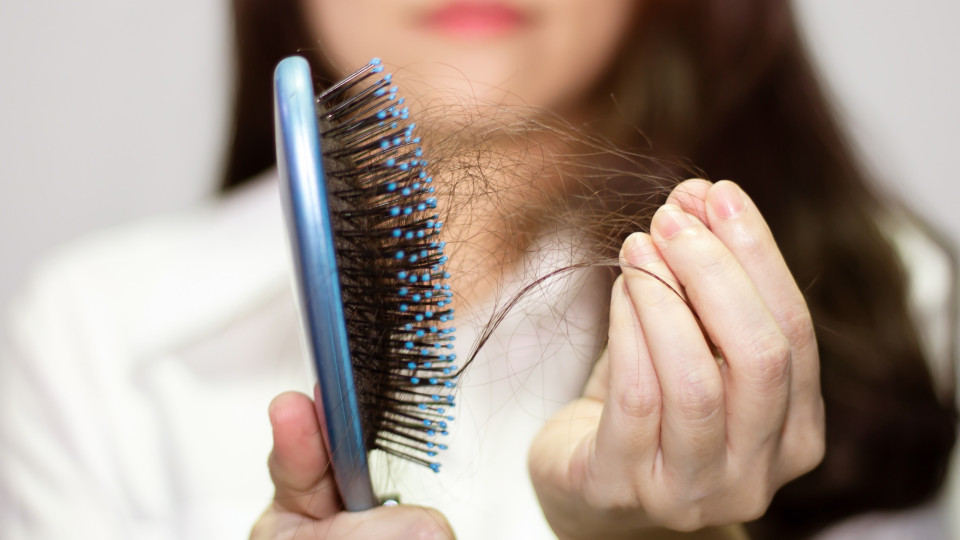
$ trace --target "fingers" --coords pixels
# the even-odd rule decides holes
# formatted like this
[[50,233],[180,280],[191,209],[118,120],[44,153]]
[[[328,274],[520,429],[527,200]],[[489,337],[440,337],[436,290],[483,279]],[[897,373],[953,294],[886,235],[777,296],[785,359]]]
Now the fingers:
[[668,264],[686,288],[690,300],[710,338],[720,349],[730,369],[726,371],[729,440],[731,444],[759,448],[771,437],[779,437],[789,392],[790,347],[751,280],[737,260],[724,244],[699,221],[673,205],[667,204],[656,213],[651,226],[653,238]]
[[788,408],[782,431],[781,458],[786,479],[790,479],[811,469],[822,459],[824,414],[820,388],[819,359],[812,321],[803,297],[777,247],[768,226],[754,204],[744,192],[732,182],[722,181],[713,186],[705,196],[705,208],[712,231],[728,247],[747,273],[775,319],[791,350],[791,363]]
[[[640,474],[651,473],[660,442],[661,391],[659,382],[647,348],[639,320],[630,298],[624,279],[622,275],[614,284],[611,297],[609,338],[606,357],[607,391],[602,399],[605,403],[597,432],[598,463],[621,467],[625,464],[639,464]],[[610,470],[610,477],[621,476]]]
[[710,181],[702,179],[690,179],[682,182],[673,189],[667,199],[666,203],[680,207],[682,210],[695,217],[703,223],[708,223],[705,202],[707,194],[713,185]]
[[316,529],[317,536],[306,536],[302,538],[344,539],[365,538],[395,540],[419,539],[432,540],[454,539],[455,535],[449,524],[441,513],[429,508],[407,505],[393,507],[380,507],[362,512],[345,512],[338,514],[332,519],[324,520]]
[[[726,433],[723,383],[716,361],[695,317],[681,296],[663,283],[677,283],[677,279],[660,256],[649,235],[637,233],[626,239],[622,252],[624,282],[646,343],[662,396],[661,445],[665,467],[675,473],[681,472],[692,477],[724,463]],[[611,372],[614,358],[611,354]],[[614,342],[611,335],[611,352]]]
[[341,512],[341,503],[329,463],[329,456],[322,434],[322,427],[312,400],[303,394],[289,392],[277,396],[270,405],[269,414],[273,428],[274,444],[268,463],[276,491],[274,502],[257,523],[251,533],[251,540],[267,540],[290,539],[294,540],[372,538],[404,540],[409,538],[454,539],[453,531],[441,513],[431,509],[414,506],[380,507],[362,512]]
[[729,181],[721,181],[711,187],[705,195],[705,209],[711,230],[731,252],[746,272],[778,322],[788,335],[800,331],[813,335],[808,325],[803,325],[801,320],[807,311],[804,299],[785,262],[765,221],[753,203],[737,185]]
[[322,438],[321,427],[313,402],[308,396],[294,392],[287,392],[276,397],[270,405],[269,414],[273,428],[274,446],[268,461],[271,476],[276,489],[274,504],[278,509],[304,515],[321,520],[336,513],[341,509],[341,503],[333,475],[327,450]]
[[[653,218],[650,235],[639,233],[629,236],[621,252],[622,275],[613,286],[608,346],[585,389],[584,397],[561,410],[535,440],[530,455],[530,472],[548,520],[580,531],[587,522],[575,510],[585,505],[599,518],[587,528],[599,528],[621,509],[642,509],[643,525],[660,524],[687,531],[713,523],[753,519],[766,508],[773,490],[814,466],[823,451],[823,409],[812,368],[806,403],[795,407],[793,361],[816,368],[816,349],[804,302],[761,215],[748,199],[732,183],[695,180],[680,184]],[[714,344],[725,356],[723,364],[714,359]]]
[[417,506],[402,505],[394,507],[380,507],[361,512],[341,512],[322,520],[315,520],[296,513],[269,511],[256,524],[250,536],[251,540],[341,540],[361,538],[373,538],[385,540],[432,539],[441,540],[454,538],[454,533],[443,515],[432,509]]
[[746,272],[794,350],[794,361],[792,367],[791,396],[798,390],[809,396],[819,396],[819,365],[814,352],[816,341],[810,316],[800,289],[796,284],[782,256],[764,219],[748,196],[734,182],[722,181],[713,184],[705,180],[693,179],[679,184],[669,196],[667,202],[678,206],[705,224],[730,251]]
[[819,397],[819,365],[815,351],[816,343],[812,322],[805,301],[784,260],[764,219],[747,195],[734,183],[722,180],[708,190],[705,198],[706,204],[705,208],[712,231],[729,249],[748,275],[793,349],[793,370],[792,393],[802,400]]
[[362,512],[342,512],[332,518],[324,520],[306,530],[302,529],[298,534],[294,536],[294,540],[321,539],[329,540],[363,538],[395,540],[404,540],[413,538],[434,540],[453,539],[454,535],[450,526],[442,514],[434,510],[422,507],[402,505],[395,507],[380,507]]
[[[801,292],[795,282],[762,215],[746,194],[732,182],[724,181],[713,184],[703,180],[689,180],[679,185],[670,195],[667,202],[680,207],[706,225],[744,272],[775,323],[781,336],[762,330],[740,335],[745,344],[741,369],[725,371],[728,382],[728,405],[731,409],[730,439],[733,444],[744,443],[744,435],[753,436],[753,445],[764,445],[764,430],[750,429],[751,419],[732,412],[738,410],[750,410],[751,406],[741,403],[745,397],[767,405],[767,438],[779,437],[780,457],[787,480],[811,469],[823,455],[823,422],[824,414],[819,382],[819,361],[812,321]],[[776,381],[782,376],[788,378],[786,402],[779,396],[784,384]],[[717,341],[733,364],[738,354]],[[757,382],[749,392],[738,387],[752,377]],[[696,308],[706,324],[711,309]],[[708,326],[712,336],[736,335],[717,330]],[[722,257],[711,266],[723,268]],[[665,253],[668,263],[674,265],[673,257]],[[691,291],[695,305],[701,299]],[[715,294],[721,299],[725,288]],[[764,386],[763,379],[771,383]]]

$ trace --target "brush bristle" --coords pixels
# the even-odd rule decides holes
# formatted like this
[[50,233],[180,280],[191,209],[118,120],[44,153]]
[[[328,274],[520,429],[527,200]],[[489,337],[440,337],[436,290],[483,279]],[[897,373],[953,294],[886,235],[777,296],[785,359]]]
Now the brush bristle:
[[438,471],[437,452],[447,447],[438,440],[447,434],[447,422],[454,419],[448,410],[454,406],[453,388],[458,369],[455,363],[452,293],[446,281],[444,243],[438,239],[441,228],[433,184],[422,149],[402,99],[377,58],[317,97],[317,109],[343,299],[356,386],[366,447],[395,455]]

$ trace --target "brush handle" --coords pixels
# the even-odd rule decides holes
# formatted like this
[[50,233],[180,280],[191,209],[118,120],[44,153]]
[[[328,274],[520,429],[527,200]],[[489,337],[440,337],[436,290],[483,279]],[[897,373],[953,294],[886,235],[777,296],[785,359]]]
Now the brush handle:
[[371,483],[353,374],[334,246],[332,222],[328,204],[311,72],[307,61],[301,57],[290,57],[280,62],[275,71],[274,90],[276,144],[280,186],[295,272],[296,297],[306,349],[314,364],[319,384],[334,475],[346,509],[351,512],[365,510],[378,505]]

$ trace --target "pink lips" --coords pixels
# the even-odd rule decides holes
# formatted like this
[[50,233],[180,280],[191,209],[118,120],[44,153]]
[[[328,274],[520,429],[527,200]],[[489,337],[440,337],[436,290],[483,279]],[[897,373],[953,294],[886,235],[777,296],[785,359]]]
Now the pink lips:
[[522,12],[503,3],[485,1],[466,1],[450,3],[435,11],[428,14],[425,20],[426,26],[433,30],[459,38],[475,39],[493,37],[503,35],[524,25],[528,22],[528,16]]

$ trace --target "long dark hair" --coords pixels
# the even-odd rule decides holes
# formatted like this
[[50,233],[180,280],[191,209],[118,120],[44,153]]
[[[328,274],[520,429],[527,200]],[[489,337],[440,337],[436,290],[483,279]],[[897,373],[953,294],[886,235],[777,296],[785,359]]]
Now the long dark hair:
[[[877,223],[889,207],[868,183],[835,118],[797,32],[788,0],[664,0],[647,3],[639,29],[630,37],[611,73],[596,86],[596,102],[609,104],[614,121],[599,128],[620,147],[648,153],[650,146],[686,158],[715,179],[730,178],[744,187],[767,218],[792,271],[804,292],[818,329],[823,391],[827,414],[827,453],[821,467],[780,489],[765,517],[749,526],[756,538],[804,538],[840,519],[865,511],[906,508],[930,499],[942,485],[955,436],[957,416],[952,393],[938,395],[909,314],[903,270]],[[226,192],[274,164],[270,81],[275,64],[287,54],[316,49],[293,0],[273,2],[234,0],[238,60],[233,137],[221,187]],[[610,230],[607,245],[618,245],[620,230]],[[639,126],[642,135],[621,126]]]
[[[842,518],[865,511],[905,508],[929,499],[941,487],[956,434],[956,413],[953,395],[938,395],[909,314],[904,275],[896,256],[878,226],[878,218],[889,210],[867,181],[837,123],[795,27],[788,1],[702,1],[653,2],[646,32],[640,32],[634,73],[644,73],[639,84],[648,101],[632,113],[653,140],[685,155],[714,178],[732,178],[746,189],[768,220],[790,268],[804,292],[818,330],[827,427],[827,454],[820,468],[780,489],[765,517],[751,526],[751,533],[758,538],[803,538]],[[669,62],[670,77],[654,80],[657,62]],[[671,106],[673,115],[657,114]],[[669,102],[680,95],[684,103]]]

